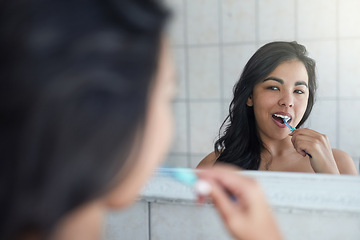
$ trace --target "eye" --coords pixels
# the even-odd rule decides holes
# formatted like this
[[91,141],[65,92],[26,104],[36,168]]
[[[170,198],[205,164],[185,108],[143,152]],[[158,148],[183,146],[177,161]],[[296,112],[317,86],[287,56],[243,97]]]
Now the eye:
[[279,90],[279,88],[275,86],[270,86],[265,89],[274,90]]
[[295,90],[294,92],[298,94],[303,94],[305,92],[301,90]]

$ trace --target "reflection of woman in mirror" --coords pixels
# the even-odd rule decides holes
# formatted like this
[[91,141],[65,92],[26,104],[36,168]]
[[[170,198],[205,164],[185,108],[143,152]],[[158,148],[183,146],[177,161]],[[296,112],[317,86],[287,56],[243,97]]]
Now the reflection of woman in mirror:
[[[198,167],[211,166],[218,162],[223,162],[236,165],[244,169],[298,172],[309,172],[339,174],[357,174],[353,161],[349,155],[339,149],[332,149],[327,136],[307,128],[300,128],[310,115],[314,102],[316,88],[315,69],[315,62],[307,56],[305,47],[295,42],[272,42],[261,47],[250,59],[246,65],[239,80],[234,87],[234,96],[231,102],[228,115],[221,128],[225,127],[225,131],[215,143],[215,151],[211,153],[201,161]],[[292,126],[296,128],[292,133],[284,123],[284,119]]]
[[[76,0],[26,1],[13,0],[4,2],[0,7],[1,25],[0,51],[3,60],[0,70],[2,84],[1,93],[0,149],[1,153],[0,186],[0,239],[35,240],[49,239],[60,240],[101,239],[102,220],[108,208],[125,208],[136,199],[138,192],[160,162],[169,148],[172,129],[171,101],[174,96],[174,73],[168,45],[163,37],[163,27],[167,14],[156,1],[131,0],[113,1]],[[228,220],[225,224],[236,238],[240,239],[280,239],[276,224],[258,184],[253,180],[228,171],[224,167],[201,172],[198,176],[210,183],[212,190],[209,194],[222,216]],[[235,204],[225,192],[230,192],[242,200]]]

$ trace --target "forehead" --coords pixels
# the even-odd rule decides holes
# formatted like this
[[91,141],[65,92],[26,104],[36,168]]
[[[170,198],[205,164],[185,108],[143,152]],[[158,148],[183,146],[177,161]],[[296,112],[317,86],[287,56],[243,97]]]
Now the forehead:
[[298,81],[304,81],[308,84],[308,74],[305,66],[301,61],[297,60],[289,60],[291,61],[287,61],[283,62],[276,67],[268,76],[269,77],[276,77],[281,79],[286,82],[287,81],[295,82]]

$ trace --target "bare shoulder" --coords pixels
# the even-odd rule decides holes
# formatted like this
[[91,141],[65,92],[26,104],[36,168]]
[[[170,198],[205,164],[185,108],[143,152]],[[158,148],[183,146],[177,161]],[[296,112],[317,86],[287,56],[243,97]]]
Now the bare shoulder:
[[357,169],[352,158],[345,152],[339,149],[332,149],[333,155],[339,170],[340,174],[345,174],[358,175]]
[[212,167],[215,163],[217,159],[219,156],[219,154],[214,153],[216,152],[211,152],[211,153],[207,155],[204,159],[201,160],[199,164],[198,164],[196,168]]

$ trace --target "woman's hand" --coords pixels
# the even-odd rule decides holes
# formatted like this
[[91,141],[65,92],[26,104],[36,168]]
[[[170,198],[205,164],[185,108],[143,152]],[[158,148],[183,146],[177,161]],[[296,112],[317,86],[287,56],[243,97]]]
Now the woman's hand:
[[[266,239],[282,239],[271,210],[265,199],[263,192],[258,183],[253,179],[242,175],[234,171],[234,168],[216,165],[215,167],[198,172],[199,178],[210,184],[211,191],[208,193],[207,197],[211,199],[216,207],[229,231],[237,239],[247,240],[250,239],[257,239],[261,240]],[[199,196],[202,198],[205,196]]]
[[288,135],[292,136],[291,140],[295,148],[298,153],[305,157],[310,153],[311,157],[309,156],[311,166],[316,173],[326,173],[339,174],[339,170],[336,163],[329,140],[327,136],[310,129],[297,129]]

